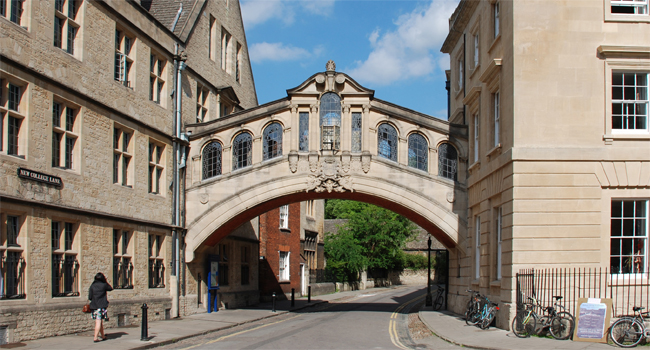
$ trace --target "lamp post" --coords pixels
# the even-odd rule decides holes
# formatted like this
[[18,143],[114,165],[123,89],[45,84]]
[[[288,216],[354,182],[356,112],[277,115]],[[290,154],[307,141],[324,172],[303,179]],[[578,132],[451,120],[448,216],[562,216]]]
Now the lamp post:
[[431,289],[430,287],[431,283],[431,278],[430,274],[431,266],[431,247],[432,241],[430,236],[429,236],[427,244],[428,244],[428,265],[427,286],[427,292],[426,297],[425,306],[432,306],[432,302]]

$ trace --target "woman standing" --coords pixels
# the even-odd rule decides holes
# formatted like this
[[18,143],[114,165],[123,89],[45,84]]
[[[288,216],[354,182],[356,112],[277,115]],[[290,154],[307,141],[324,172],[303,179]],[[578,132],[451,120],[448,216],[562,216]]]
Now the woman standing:
[[111,291],[114,289],[107,282],[105,276],[101,273],[96,273],[94,280],[89,289],[88,299],[90,302],[90,308],[92,311],[92,317],[95,321],[94,342],[98,342],[106,339],[103,326],[103,320],[108,320],[107,311],[108,305],[109,303],[107,299],[107,291]]

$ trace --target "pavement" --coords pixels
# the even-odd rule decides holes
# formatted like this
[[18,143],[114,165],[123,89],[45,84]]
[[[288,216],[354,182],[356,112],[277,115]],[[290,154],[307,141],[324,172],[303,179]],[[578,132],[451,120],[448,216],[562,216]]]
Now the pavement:
[[[217,312],[197,314],[177,319],[149,322],[148,340],[141,341],[141,327],[134,326],[106,329],[107,341],[93,343],[93,335],[92,331],[3,345],[0,348],[39,349],[59,349],[72,350],[93,348],[94,349],[147,349],[210,333],[304,309],[325,303],[352,299],[370,291],[380,292],[381,288],[371,290],[343,292],[313,297],[309,304],[306,298],[296,298],[293,308],[289,300],[276,302],[276,312],[272,312],[272,303],[262,303],[252,308],[226,310],[222,309]],[[423,307],[419,310],[419,318],[436,336],[450,343],[469,348],[486,349],[612,349],[612,345],[558,340],[534,337],[523,339],[515,337],[511,332],[494,328],[482,330],[476,327],[466,325],[462,316],[444,311],[434,311],[429,307]]]

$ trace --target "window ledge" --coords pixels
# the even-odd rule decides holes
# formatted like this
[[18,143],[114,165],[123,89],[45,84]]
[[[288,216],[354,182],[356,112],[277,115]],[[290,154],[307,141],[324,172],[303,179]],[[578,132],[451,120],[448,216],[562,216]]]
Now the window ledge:
[[502,147],[500,143],[498,143],[494,148],[489,151],[488,152],[487,154],[488,160],[495,155],[499,154],[501,153],[501,149]]
[[282,227],[278,229],[282,232],[290,233],[291,231],[291,229],[287,228],[282,228]]
[[292,282],[289,280],[279,280],[278,283],[281,284],[289,284]]
[[490,286],[493,287],[501,287],[502,285],[502,281],[500,278],[499,280],[495,280],[490,283]]
[[609,11],[606,10],[605,15],[605,22],[650,22],[650,16],[646,14],[613,14]]
[[471,284],[474,285],[479,285],[480,281],[480,279],[475,279],[471,281]]
[[480,169],[480,161],[476,161],[468,167],[468,171],[471,173],[473,171],[477,169]]
[[650,284],[650,280],[648,278],[646,274],[614,274],[609,276],[608,281],[609,286],[636,286],[641,285],[645,286]]
[[606,144],[611,144],[612,141],[617,140],[650,140],[650,133],[646,132],[641,132],[637,133],[617,133],[607,134],[603,135],[603,139]]
[[488,53],[492,53],[491,52],[497,45],[500,41],[502,35],[499,32],[499,34],[493,41],[488,50]]

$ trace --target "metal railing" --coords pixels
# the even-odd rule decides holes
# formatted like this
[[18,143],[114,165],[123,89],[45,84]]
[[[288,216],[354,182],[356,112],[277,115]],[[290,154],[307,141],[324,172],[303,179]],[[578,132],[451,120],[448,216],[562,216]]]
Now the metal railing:
[[149,288],[165,288],[164,276],[165,278],[165,269],[164,265],[163,260],[155,259],[149,259]]
[[79,296],[78,278],[79,264],[76,258],[76,255],[70,256],[56,254],[52,256],[52,279],[53,277],[52,293],[53,297]]
[[113,264],[113,278],[114,288],[119,289],[133,289],[133,266],[130,258],[119,257],[115,257]]
[[0,267],[2,279],[0,282],[0,299],[23,299],[26,297],[25,286],[25,277],[26,263],[20,252],[4,252],[0,261]]
[[531,269],[521,270],[516,275],[516,286],[517,292],[516,297],[517,307],[521,308],[529,296],[539,299],[543,305],[553,305],[553,296],[563,296],[561,304],[571,312],[575,312],[579,298],[611,298],[613,303],[613,316],[620,316],[633,314],[633,306],[640,306],[650,309],[650,272],[627,274],[612,273],[606,268],[555,268],[553,269]]

